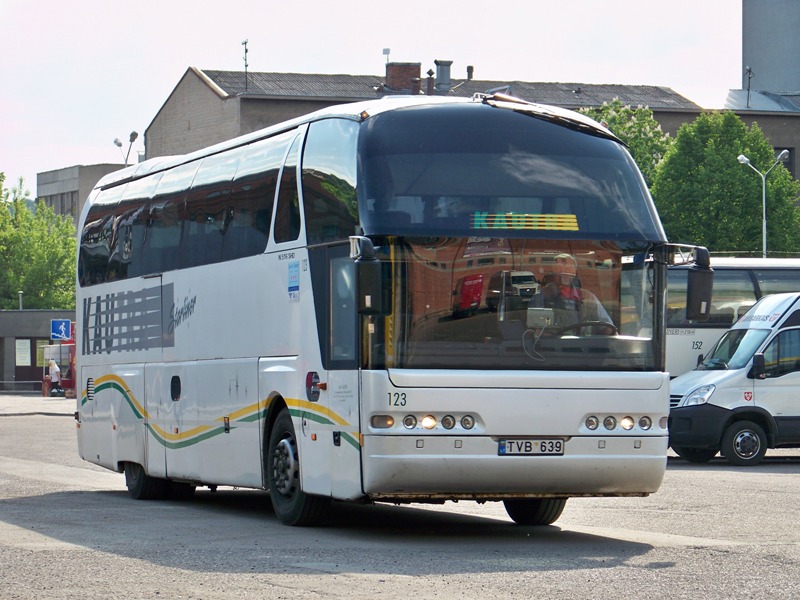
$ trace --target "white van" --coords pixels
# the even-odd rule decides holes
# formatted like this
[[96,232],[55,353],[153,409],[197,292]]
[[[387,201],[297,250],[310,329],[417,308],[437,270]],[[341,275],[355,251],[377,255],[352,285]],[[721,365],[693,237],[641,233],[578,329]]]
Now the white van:
[[768,448],[787,447],[800,447],[800,293],[783,293],[763,297],[722,336],[697,368],[670,381],[671,408],[669,422],[669,439],[671,448],[680,456],[692,462],[707,462],[719,452],[733,465],[756,465],[762,460]]

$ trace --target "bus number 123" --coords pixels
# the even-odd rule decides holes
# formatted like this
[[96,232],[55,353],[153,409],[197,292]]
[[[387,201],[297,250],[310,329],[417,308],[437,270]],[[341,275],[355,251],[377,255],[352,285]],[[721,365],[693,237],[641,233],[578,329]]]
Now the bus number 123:
[[388,394],[389,402],[389,406],[406,406],[406,394],[398,392],[389,392]]

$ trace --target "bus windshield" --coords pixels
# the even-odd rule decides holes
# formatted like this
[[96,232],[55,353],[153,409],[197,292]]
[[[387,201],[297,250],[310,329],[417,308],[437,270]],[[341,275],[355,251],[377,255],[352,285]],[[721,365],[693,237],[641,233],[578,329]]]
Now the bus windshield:
[[665,239],[655,209],[632,159],[619,143],[514,112],[478,104],[453,105],[435,113],[419,108],[408,108],[374,116],[364,123],[359,139],[360,170],[359,207],[362,225],[365,234],[481,236],[653,242]]
[[[381,317],[370,340],[368,368],[530,369],[587,371],[592,370],[659,370],[654,342],[653,276],[646,262],[633,259],[644,254],[646,248],[594,242],[557,243],[544,241],[473,237],[432,237],[428,238],[384,238],[378,252],[384,264],[384,288],[385,316]],[[512,279],[511,273],[527,272],[525,284]]]

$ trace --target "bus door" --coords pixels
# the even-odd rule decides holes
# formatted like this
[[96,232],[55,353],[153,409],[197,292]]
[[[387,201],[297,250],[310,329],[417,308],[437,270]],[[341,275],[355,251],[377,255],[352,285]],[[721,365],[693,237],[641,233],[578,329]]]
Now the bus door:
[[345,247],[335,251],[331,247],[329,257],[329,307],[327,328],[329,332],[327,352],[328,369],[326,375],[328,388],[321,395],[321,401],[326,401],[332,423],[331,482],[333,495],[338,498],[355,499],[362,495],[361,475],[360,471],[361,459],[359,393],[360,389],[357,356],[357,316],[355,306],[355,266]]

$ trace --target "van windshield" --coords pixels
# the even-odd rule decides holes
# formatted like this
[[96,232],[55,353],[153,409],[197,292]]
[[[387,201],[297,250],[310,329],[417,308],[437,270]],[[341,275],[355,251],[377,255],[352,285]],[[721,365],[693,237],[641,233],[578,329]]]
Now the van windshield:
[[697,370],[713,370],[740,369],[745,367],[754,354],[764,341],[771,331],[763,329],[736,329],[727,331],[712,349]]

